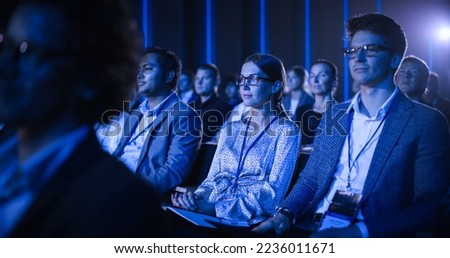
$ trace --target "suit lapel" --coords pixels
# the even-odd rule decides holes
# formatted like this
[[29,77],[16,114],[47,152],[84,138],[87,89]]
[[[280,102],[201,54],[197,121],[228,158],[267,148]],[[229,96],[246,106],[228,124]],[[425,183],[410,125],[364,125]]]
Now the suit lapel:
[[315,139],[314,146],[314,151],[310,159],[312,162],[308,162],[307,167],[311,165],[315,175],[322,179],[318,180],[325,183],[319,185],[317,197],[321,197],[315,200],[319,203],[328,190],[333,180],[337,165],[339,162],[343,146],[347,136],[350,116],[346,111],[348,107],[348,103],[338,107],[327,110],[322,119],[326,123],[323,129],[324,136]]
[[[411,115],[411,111],[408,110],[412,107],[410,102],[399,92],[387,115],[384,126],[381,133],[376,147],[373,156],[363,190],[363,202],[365,201],[372,190],[376,182],[383,171],[388,172],[383,169],[395,145],[405,128]],[[393,172],[395,171],[388,171]]]
[[176,104],[180,101],[179,97],[175,94],[173,94],[171,98],[165,103],[161,110],[161,113],[156,117],[151,126],[149,129],[149,131],[143,146],[143,148],[140,154],[136,169],[136,174],[138,170],[139,172],[139,167],[140,167],[149,150],[150,143],[152,140],[155,133],[155,130],[160,127],[160,126],[168,117],[170,112],[172,116],[175,114],[171,113],[171,112],[174,108],[175,104]]
[[133,133],[136,129],[138,126],[140,121],[143,116],[143,114],[138,109],[132,111],[125,120],[124,123],[124,131],[117,148],[116,149],[111,155],[114,157],[118,157],[122,155],[124,150],[124,149],[129,142]]
[[330,157],[324,159],[331,161],[326,163],[330,167],[326,170],[331,172],[333,175],[336,171],[336,166],[340,159],[341,154],[344,143],[346,138],[348,134],[349,124],[350,115],[345,111],[348,109],[340,109],[333,119],[334,121],[330,121],[327,128],[325,128],[326,135],[332,134],[331,137],[327,137],[329,142],[329,147],[331,151]]

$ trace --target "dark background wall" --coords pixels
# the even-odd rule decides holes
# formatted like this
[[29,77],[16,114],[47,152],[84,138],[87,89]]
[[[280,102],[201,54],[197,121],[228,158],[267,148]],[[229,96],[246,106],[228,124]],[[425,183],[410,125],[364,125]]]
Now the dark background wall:
[[397,20],[405,30],[409,44],[407,54],[413,54],[425,60],[441,77],[441,84],[450,88],[450,41],[442,42],[436,39],[435,35],[438,28],[443,25],[450,26],[450,1],[445,0],[278,0],[133,0],[135,12],[143,31],[146,45],[156,45],[173,50],[181,57],[184,67],[194,70],[199,65],[206,62],[212,62],[218,65],[223,75],[239,73],[241,64],[245,57],[255,52],[264,52],[271,53],[281,58],[287,67],[297,64],[307,67],[317,58],[326,58],[338,65],[340,84],[338,99],[342,101],[351,97],[350,86],[351,82],[341,50],[344,46],[344,20],[358,13],[371,12],[381,12],[390,16]]

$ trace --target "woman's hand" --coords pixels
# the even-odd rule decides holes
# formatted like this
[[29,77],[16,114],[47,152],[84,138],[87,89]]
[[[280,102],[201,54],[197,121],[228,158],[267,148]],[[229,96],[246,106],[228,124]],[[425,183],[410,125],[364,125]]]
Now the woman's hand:
[[190,191],[184,193],[179,192],[175,192],[171,195],[171,199],[172,203],[175,207],[178,207],[183,208],[189,210],[193,210],[210,215],[215,216],[215,205],[206,201],[201,199],[199,200],[196,199],[194,192]]
[[183,208],[189,210],[197,210],[198,208],[197,202],[196,202],[194,193],[191,191],[185,193],[175,192],[171,195],[171,200],[173,205],[177,207]]

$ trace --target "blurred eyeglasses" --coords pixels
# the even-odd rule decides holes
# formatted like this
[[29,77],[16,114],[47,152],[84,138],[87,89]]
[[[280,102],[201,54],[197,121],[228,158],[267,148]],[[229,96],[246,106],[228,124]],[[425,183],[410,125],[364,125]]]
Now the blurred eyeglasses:
[[382,45],[374,44],[369,44],[365,45],[356,47],[348,47],[343,49],[344,55],[347,58],[351,59],[355,58],[359,50],[363,51],[364,56],[368,57],[372,57],[377,55],[378,52],[383,51],[390,51],[390,49]]
[[62,51],[55,50],[34,45],[26,41],[19,42],[15,42],[5,39],[5,36],[2,34],[0,34],[0,56],[7,54],[11,55],[15,58],[26,58],[35,57],[44,58],[61,57],[66,56],[66,52]]
[[236,81],[236,85],[240,86],[244,86],[247,80],[249,86],[258,86],[261,80],[270,81],[276,81],[276,80],[265,77],[262,77],[256,74],[252,74],[247,77],[240,75],[238,79]]

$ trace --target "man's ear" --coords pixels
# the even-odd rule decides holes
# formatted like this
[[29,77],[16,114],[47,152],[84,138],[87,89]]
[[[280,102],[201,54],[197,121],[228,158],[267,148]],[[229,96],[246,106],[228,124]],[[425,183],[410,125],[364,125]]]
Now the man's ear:
[[169,71],[166,73],[166,77],[165,79],[166,83],[170,83],[174,80],[175,74],[175,72],[173,71]]
[[394,53],[394,55],[391,60],[391,68],[396,69],[399,67],[402,60],[402,55],[398,53]]
[[283,83],[281,81],[277,81],[272,85],[272,89],[271,93],[273,94],[277,93],[282,89]]

